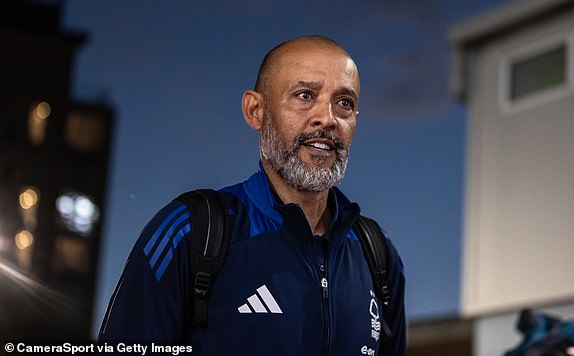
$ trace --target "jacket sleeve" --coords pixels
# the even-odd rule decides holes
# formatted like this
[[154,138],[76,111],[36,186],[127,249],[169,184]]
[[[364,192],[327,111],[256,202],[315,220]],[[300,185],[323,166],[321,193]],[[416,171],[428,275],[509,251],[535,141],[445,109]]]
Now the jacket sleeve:
[[182,204],[172,202],[160,211],[145,227],[131,252],[119,281],[109,303],[99,334],[99,342],[152,341],[176,342],[181,335],[187,311],[188,275],[187,252],[190,228],[189,214]]
[[384,346],[381,354],[387,356],[402,356],[406,355],[406,336],[407,332],[404,301],[405,293],[405,283],[404,266],[397,251],[389,239],[387,239],[387,258],[389,271],[389,275],[391,287],[391,295],[390,306],[384,312],[385,319],[392,333],[393,338],[390,344]]

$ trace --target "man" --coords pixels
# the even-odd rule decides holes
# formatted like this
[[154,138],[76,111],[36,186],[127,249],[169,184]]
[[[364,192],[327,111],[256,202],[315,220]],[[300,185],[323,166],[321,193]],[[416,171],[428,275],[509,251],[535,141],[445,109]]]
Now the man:
[[[357,67],[347,52],[332,40],[315,35],[287,41],[269,52],[261,65],[255,89],[246,91],[242,100],[243,115],[249,125],[260,133],[260,170],[244,182],[221,190],[232,221],[230,243],[223,267],[210,289],[207,326],[192,327],[185,317],[191,282],[188,274],[189,216],[181,203],[174,201],[161,210],[145,228],[134,248],[112,299],[100,333],[100,341],[156,341],[193,346],[193,354],[216,355],[405,355],[404,279],[401,260],[389,240],[387,262],[392,293],[390,307],[385,309],[374,293],[370,271],[359,242],[351,228],[359,212],[358,205],[350,202],[335,185],[342,179],[347,164],[349,148],[356,127],[360,82]],[[388,324],[394,337],[391,342],[382,343],[381,318]]]

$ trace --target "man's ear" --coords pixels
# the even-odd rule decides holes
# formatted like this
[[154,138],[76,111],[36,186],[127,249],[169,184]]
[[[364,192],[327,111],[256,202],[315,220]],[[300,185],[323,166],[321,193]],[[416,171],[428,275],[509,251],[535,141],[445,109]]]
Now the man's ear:
[[260,130],[263,124],[264,115],[265,109],[265,105],[264,96],[260,93],[253,90],[248,90],[243,94],[242,101],[242,109],[243,115],[247,123],[255,130]]

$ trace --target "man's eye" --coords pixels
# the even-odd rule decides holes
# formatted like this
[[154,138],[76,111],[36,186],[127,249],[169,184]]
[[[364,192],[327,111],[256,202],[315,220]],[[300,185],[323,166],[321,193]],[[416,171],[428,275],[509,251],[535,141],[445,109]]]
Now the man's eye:
[[297,96],[298,97],[304,100],[309,100],[313,98],[313,96],[311,92],[307,91],[305,91],[298,93]]
[[344,107],[349,109],[353,109],[355,106],[354,101],[350,99],[346,98],[342,98],[344,99],[339,100],[339,103]]

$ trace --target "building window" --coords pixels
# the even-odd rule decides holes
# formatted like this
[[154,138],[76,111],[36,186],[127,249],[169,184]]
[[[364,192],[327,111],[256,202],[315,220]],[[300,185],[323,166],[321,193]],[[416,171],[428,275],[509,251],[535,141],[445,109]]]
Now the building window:
[[510,91],[510,96],[513,101],[541,91],[557,87],[566,84],[567,80],[567,47],[565,43],[555,48],[538,53],[526,58],[518,60],[511,64],[510,72],[511,76]]
[[574,32],[557,34],[527,45],[514,48],[503,54],[500,67],[500,93],[499,98],[502,110],[510,115],[516,111],[535,107],[559,99],[571,94],[574,90]]
[[64,139],[73,148],[79,151],[86,152],[94,151],[100,149],[104,146],[106,137],[106,127],[103,119],[97,115],[89,112],[73,111],[69,116],[66,122]]

